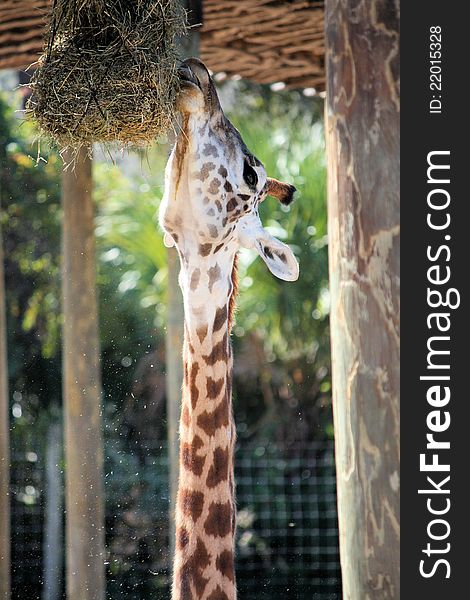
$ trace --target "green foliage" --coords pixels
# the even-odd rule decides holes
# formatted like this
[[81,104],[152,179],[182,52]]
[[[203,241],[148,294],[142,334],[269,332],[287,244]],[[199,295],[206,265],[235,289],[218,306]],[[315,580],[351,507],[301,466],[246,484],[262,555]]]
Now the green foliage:
[[14,98],[7,98],[0,93],[0,224],[3,236],[6,290],[8,362],[12,408],[12,446],[17,452],[32,449],[39,453],[49,422],[50,415],[45,409],[60,401],[60,366],[56,350],[60,331],[60,312],[58,291],[60,230],[59,179],[60,162],[55,154],[51,154],[48,161],[37,162],[32,157],[34,132],[31,126],[20,121],[13,112]]
[[[119,407],[132,388],[134,380],[134,372],[143,356],[149,354],[158,343],[163,344],[165,316],[166,253],[161,236],[157,229],[156,214],[158,199],[161,195],[161,183],[155,182],[151,187],[138,168],[126,177],[122,166],[97,160],[93,169],[97,212],[96,225],[98,280],[100,296],[100,331],[103,365],[103,386],[109,409],[119,409],[116,417],[120,418]],[[156,171],[163,174],[164,161]]]
[[94,170],[95,196],[97,205],[96,231],[100,263],[101,284],[110,276],[110,269],[119,272],[120,276],[117,288],[122,298],[137,291],[139,306],[144,309],[156,309],[156,322],[160,328],[164,325],[165,310],[164,297],[167,272],[166,261],[166,251],[164,247],[161,234],[158,230],[156,215],[159,199],[162,194],[164,157],[154,151],[153,156],[156,165],[153,169],[157,176],[148,175],[146,178],[138,168],[130,176],[126,176],[121,167],[97,161]]
[[4,239],[9,298],[9,311],[12,316],[18,317],[26,339],[28,333],[38,335],[41,341],[42,356],[51,359],[55,350],[59,329],[59,300],[57,296],[57,287],[59,263],[58,256],[50,252],[51,246],[59,245],[60,216],[59,193],[59,177],[60,161],[55,153],[48,154],[48,161],[42,160],[37,163],[31,156],[33,131],[28,123],[16,128],[15,118],[4,99],[0,96],[0,166],[1,219],[5,234]]
[[262,221],[274,234],[292,247],[300,263],[301,275],[296,283],[281,282],[271,275],[261,260],[256,259],[256,255],[247,253],[241,261],[242,271],[239,318],[240,328],[245,331],[255,330],[264,337],[269,353],[283,360],[293,359],[307,354],[313,362],[317,351],[311,341],[323,338],[327,326],[328,306],[328,282],[326,241],[326,176],[322,130],[320,124],[311,122],[311,116],[302,114],[293,119],[289,114],[274,117],[264,110],[254,119],[249,115],[235,116],[234,120],[248,142],[249,147],[263,162],[270,175],[294,184],[298,189],[296,201],[287,208],[272,199],[265,201],[260,210]]
[[257,434],[269,439],[278,438],[282,443],[315,437],[332,437],[329,329],[329,310],[325,151],[320,102],[307,101],[297,92],[274,94],[258,86],[259,94],[253,93],[253,86],[243,84],[236,97],[245,99],[245,104],[233,103],[229,116],[240,131],[249,148],[264,164],[269,175],[295,185],[297,189],[296,200],[290,207],[285,207],[273,199],[267,199],[260,208],[261,219],[271,232],[292,247],[300,263],[300,277],[296,283],[282,282],[270,274],[261,260],[254,253],[242,252],[240,264],[240,286],[239,309],[234,333],[241,351],[246,339],[249,345],[262,344],[263,352],[257,352],[258,379],[250,387],[261,391],[261,395],[250,395],[241,376],[237,387],[238,398],[247,393],[243,408],[236,407],[241,435]]

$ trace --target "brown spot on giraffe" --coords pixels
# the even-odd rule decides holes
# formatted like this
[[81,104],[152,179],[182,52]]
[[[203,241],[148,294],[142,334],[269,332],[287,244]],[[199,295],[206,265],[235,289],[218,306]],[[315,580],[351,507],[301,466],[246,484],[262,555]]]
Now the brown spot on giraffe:
[[230,600],[226,593],[221,589],[219,585],[217,585],[217,586],[211,593],[207,598],[207,600]]
[[208,228],[209,233],[213,238],[217,238],[219,233],[217,227],[214,225],[209,223]]
[[194,362],[191,366],[189,376],[189,382],[191,405],[194,411],[199,397],[199,390],[196,384],[196,380],[199,370],[199,364]]
[[[205,144],[204,145],[203,154],[206,156],[214,156],[216,159],[219,155],[217,149],[217,147],[211,144],[207,143]],[[220,173],[220,169],[219,167],[219,171]]]
[[[194,553],[188,557],[176,575],[179,580],[179,586],[181,590],[181,600],[196,600],[202,596],[209,580],[209,579],[203,576],[204,569],[210,564],[210,556],[202,540],[198,537]],[[196,599],[194,599],[191,590],[191,584],[192,582],[197,595]]]
[[227,178],[228,173],[226,168],[225,167],[221,165],[218,170],[218,174],[220,174],[224,179]]
[[213,253],[215,254],[216,253],[223,247],[224,247],[224,243],[220,243],[222,244],[217,245],[215,248]]
[[205,456],[198,456],[197,453],[204,445],[203,441],[199,436],[195,435],[191,443],[181,443],[181,457],[183,465],[187,470],[193,472],[197,477],[201,476],[204,466],[206,458]]
[[205,181],[209,176],[210,172],[214,170],[216,166],[213,162],[207,162],[202,165],[202,166],[198,172],[192,174],[193,178],[201,181]]
[[217,263],[212,267],[210,267],[208,271],[209,279],[209,292],[212,293],[212,289],[214,284],[221,278],[221,271],[220,267],[218,263]]
[[203,257],[208,256],[210,253],[212,249],[212,245],[211,243],[207,243],[205,244],[199,244],[199,254]]
[[204,528],[207,535],[218,537],[224,537],[231,533],[231,524],[232,506],[230,500],[224,503],[212,502],[209,507],[209,512],[206,520],[204,524]]
[[216,559],[216,568],[221,572],[223,576],[228,578],[230,581],[234,582],[234,559],[233,552],[228,550],[224,550]]
[[199,268],[195,268],[197,269],[194,269],[191,275],[190,286],[190,290],[195,291],[196,290],[199,284],[201,272]]
[[199,491],[194,491],[187,489],[183,489],[180,496],[180,503],[181,509],[185,515],[190,517],[194,523],[199,519],[202,513],[204,504],[204,494]]
[[216,312],[213,325],[213,333],[215,333],[221,329],[223,325],[227,322],[227,305],[224,305],[216,310]]
[[211,412],[205,411],[197,417],[197,425],[210,437],[214,436],[216,431],[222,427],[227,427],[229,424],[229,413],[227,401],[225,397],[218,406]]
[[222,212],[222,204],[218,198],[215,202],[217,209],[219,213]]
[[214,450],[213,457],[213,463],[209,470],[206,482],[208,488],[213,488],[219,484],[220,482],[227,481],[228,476],[229,458],[229,448],[223,449],[219,447]]
[[209,193],[214,194],[212,195],[218,194],[221,183],[221,181],[217,178],[212,179],[212,180],[208,189]]
[[232,192],[233,190],[233,188],[230,182],[227,179],[224,184],[224,188],[226,192]]
[[200,342],[202,344],[207,335],[208,330],[208,326],[206,325],[204,325],[197,329],[197,335]]
[[226,361],[228,354],[227,334],[225,334],[222,340],[213,346],[212,350],[209,355],[203,357],[207,365],[213,366],[219,361]]
[[215,380],[209,376],[206,381],[207,397],[212,400],[216,400],[218,396],[223,387],[225,381],[225,377],[219,378],[221,379]]
[[186,528],[182,527],[177,529],[176,536],[176,541],[178,549],[182,549],[186,547],[189,542],[189,534]]
[[198,596],[202,596],[203,593],[208,581],[202,574],[204,570],[210,563],[210,556],[203,542],[199,538],[193,555],[193,559],[191,562],[191,572],[195,589]]
[[235,198],[232,197],[228,202],[226,207],[228,212],[235,210],[238,205],[238,204]]

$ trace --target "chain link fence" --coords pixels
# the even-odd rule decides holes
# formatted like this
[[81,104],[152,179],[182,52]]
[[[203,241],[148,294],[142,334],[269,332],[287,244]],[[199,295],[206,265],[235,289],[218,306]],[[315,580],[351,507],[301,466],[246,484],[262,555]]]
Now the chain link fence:
[[[248,600],[274,599],[284,596],[300,600],[340,600],[341,592],[333,444],[329,442],[319,442],[281,449],[272,444],[254,444],[239,447],[236,455],[236,470],[238,517],[237,552],[237,578],[239,597]],[[106,449],[106,467],[107,593],[108,600],[165,600],[169,599],[170,563],[168,536],[169,499],[167,450],[164,444],[143,453],[124,451],[121,444],[108,442]],[[54,576],[62,579],[56,598],[63,598],[63,544],[54,544],[48,532],[50,525],[47,515],[63,514],[63,494],[47,495],[55,505],[46,509],[46,486],[62,475],[61,465],[52,465],[32,451],[15,456],[12,468],[13,599],[22,600],[57,600],[47,596],[43,582],[49,578],[44,566],[60,562],[62,569]]]

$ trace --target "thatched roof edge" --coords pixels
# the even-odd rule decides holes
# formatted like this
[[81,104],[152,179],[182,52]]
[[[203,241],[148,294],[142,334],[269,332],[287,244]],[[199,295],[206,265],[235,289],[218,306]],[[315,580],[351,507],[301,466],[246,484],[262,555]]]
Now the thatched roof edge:
[[[200,53],[202,59],[212,71],[225,73],[228,77],[237,75],[260,83],[270,83],[283,82],[287,87],[296,88],[315,87],[319,92],[325,88],[324,48],[324,1],[296,0],[288,2],[280,2],[276,0],[203,0],[203,22],[200,32]],[[1,0],[0,5],[0,68],[24,69],[37,60],[42,50],[45,21],[51,0]]]

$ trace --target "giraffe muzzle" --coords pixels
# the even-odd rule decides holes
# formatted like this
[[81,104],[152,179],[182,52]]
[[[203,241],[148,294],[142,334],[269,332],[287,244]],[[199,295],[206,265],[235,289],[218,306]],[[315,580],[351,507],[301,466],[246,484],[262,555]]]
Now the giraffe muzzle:
[[200,88],[200,83],[197,77],[193,71],[188,65],[183,63],[178,68],[178,74],[179,78],[182,82],[191,84]]

